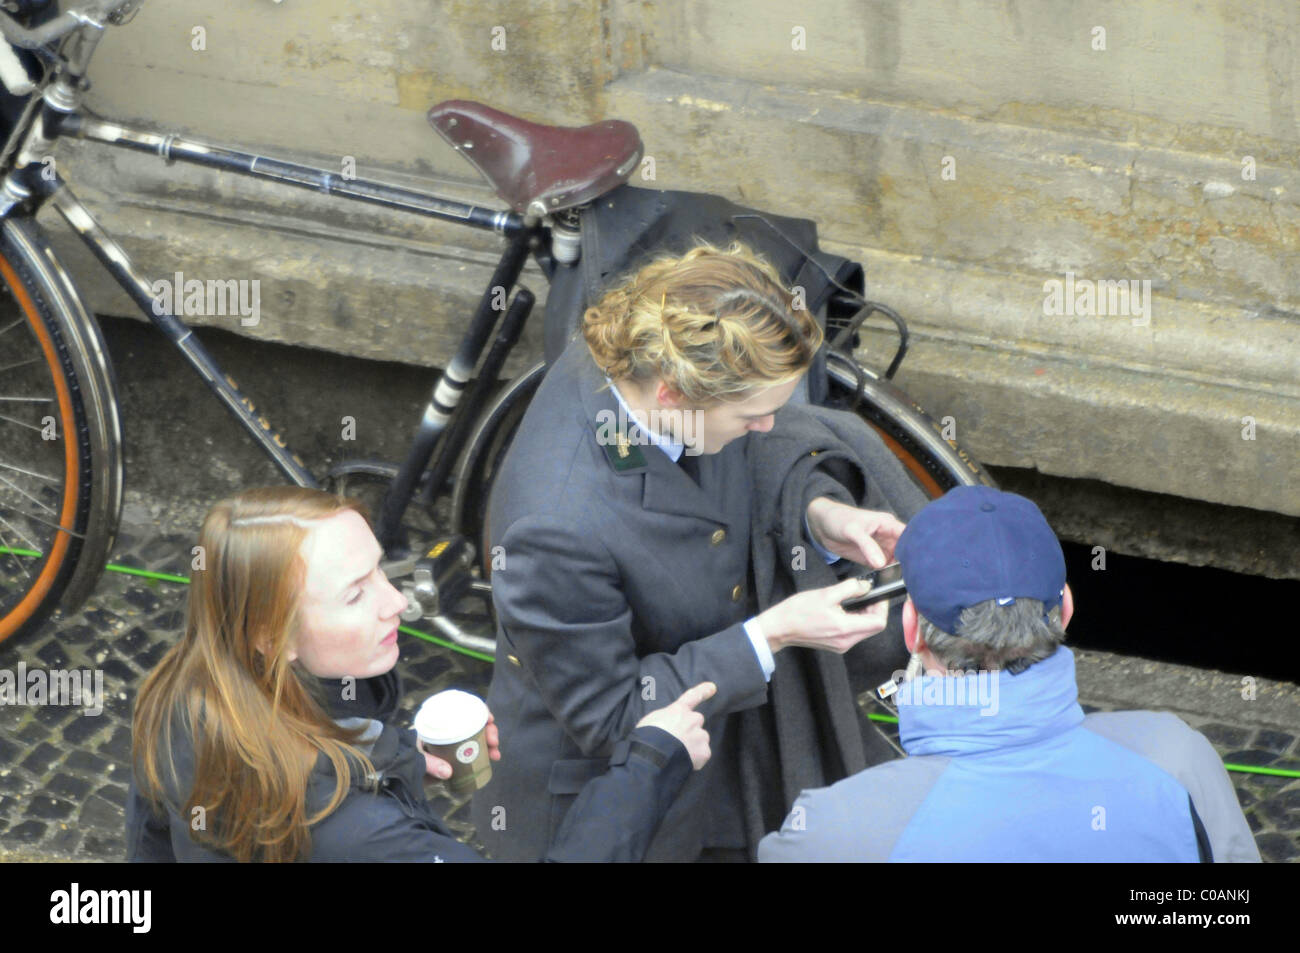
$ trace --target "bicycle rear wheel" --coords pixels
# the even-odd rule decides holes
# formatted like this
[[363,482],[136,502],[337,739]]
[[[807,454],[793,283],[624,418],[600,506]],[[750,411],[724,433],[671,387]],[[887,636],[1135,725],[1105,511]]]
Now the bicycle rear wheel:
[[79,604],[93,588],[115,535],[121,500],[120,437],[113,380],[98,329],[37,225],[29,219],[12,219],[0,231],[0,645],[33,631],[65,596],[69,604]]
[[831,386],[830,406],[856,412],[875,429],[912,478],[930,498],[937,498],[957,485],[983,485],[995,487],[996,483],[982,466],[953,440],[944,438],[940,425],[898,387],[839,352],[831,351],[828,355],[827,370]]

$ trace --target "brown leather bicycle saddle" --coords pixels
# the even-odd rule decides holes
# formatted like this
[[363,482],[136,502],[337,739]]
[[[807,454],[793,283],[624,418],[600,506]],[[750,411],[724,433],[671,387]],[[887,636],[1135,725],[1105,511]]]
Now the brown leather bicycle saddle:
[[644,150],[637,128],[625,121],[609,120],[580,127],[547,126],[521,119],[472,101],[454,100],[436,104],[427,115],[434,129],[486,177],[500,197],[522,214],[538,201],[548,214],[583,204],[627,181]]

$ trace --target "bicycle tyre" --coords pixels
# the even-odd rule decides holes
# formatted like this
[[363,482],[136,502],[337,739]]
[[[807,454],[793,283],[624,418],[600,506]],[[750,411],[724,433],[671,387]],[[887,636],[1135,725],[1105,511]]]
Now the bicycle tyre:
[[[0,232],[0,290],[10,313],[0,318],[0,326],[27,338],[6,346],[11,352],[26,345],[37,378],[48,387],[49,398],[35,398],[54,405],[58,450],[44,455],[41,465],[58,458],[57,521],[39,555],[17,557],[7,550],[0,559],[29,559],[21,580],[0,582],[0,646],[8,647],[37,628],[60,602],[70,609],[79,606],[94,588],[116,535],[122,488],[121,442],[114,380],[99,328],[38,225],[28,217],[6,220]],[[0,517],[8,517],[11,528],[19,512],[0,503]],[[0,360],[0,368],[13,362]]]
[[[942,427],[895,385],[843,355],[831,351],[827,364],[832,394],[831,406],[852,404],[859,387],[854,365],[863,377],[862,400],[854,410],[877,432],[928,497],[935,498],[957,485],[997,485],[990,475],[966,450],[942,436]],[[546,368],[540,362],[508,385],[484,413],[470,440],[456,476],[452,507],[453,530],[478,545],[485,579],[489,573],[487,508],[495,475]]]
[[517,428],[546,369],[545,362],[538,362],[507,384],[482,413],[468,441],[455,475],[451,509],[452,533],[462,535],[477,547],[484,579],[490,574],[490,562],[487,509],[494,478]]
[[[937,498],[957,485],[980,485],[996,487],[996,482],[973,456],[942,434],[943,428],[900,388],[839,352],[828,353],[827,370],[831,385],[831,405],[856,412],[881,435],[888,447],[930,498]],[[862,393],[860,403],[855,398],[860,384]]]

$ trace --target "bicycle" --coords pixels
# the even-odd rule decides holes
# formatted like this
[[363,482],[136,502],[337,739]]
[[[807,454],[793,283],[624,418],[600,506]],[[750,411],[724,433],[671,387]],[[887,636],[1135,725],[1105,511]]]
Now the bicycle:
[[[463,338],[438,379],[402,464],[354,460],[332,469],[325,482],[335,487],[352,477],[371,477],[385,486],[374,529],[386,549],[385,569],[413,595],[413,616],[427,618],[456,643],[490,653],[494,640],[465,631],[446,614],[465,591],[490,592],[490,565],[472,566],[485,538],[485,510],[495,472],[546,368],[542,361],[492,395],[499,373],[536,301],[530,290],[515,286],[530,255],[552,286],[545,319],[547,340],[562,340],[581,313],[581,302],[561,301],[556,286],[582,287],[584,263],[604,248],[592,237],[614,194],[631,203],[660,194],[626,185],[644,152],[639,134],[629,123],[612,120],[577,128],[541,126],[470,101],[435,104],[428,119],[443,138],[475,165],[510,209],[492,209],[93,116],[80,103],[89,61],[106,27],[128,23],[144,0],[88,0],[60,13],[56,1],[12,0],[0,15],[0,76],[8,92],[4,149],[0,154],[0,302],[0,427],[6,435],[0,453],[0,643],[34,630],[58,604],[74,610],[93,591],[116,534],[122,499],[121,435],[113,376],[98,324],[34,216],[49,201],[156,327],[162,331],[290,482],[307,488],[321,485],[180,319],[160,304],[149,283],[45,160],[58,137],[68,136],[157,155],[165,161],[195,164],[499,233],[506,245]],[[790,236],[800,221],[739,209],[727,225],[769,226],[823,290],[812,307],[827,326],[828,346],[809,378],[812,398],[856,411],[879,432],[906,470],[932,498],[958,483],[994,483],[985,470],[891,381],[907,350],[907,324],[887,306],[864,299],[861,267],[810,250]],[[874,373],[852,357],[860,325],[877,312],[895,323],[900,345],[884,374]],[[414,548],[402,519],[413,502],[429,508],[449,477],[453,487],[450,534]]]

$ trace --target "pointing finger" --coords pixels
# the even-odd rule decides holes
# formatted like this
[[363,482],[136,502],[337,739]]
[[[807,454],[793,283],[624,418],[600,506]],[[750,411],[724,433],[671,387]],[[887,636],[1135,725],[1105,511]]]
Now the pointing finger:
[[674,703],[692,711],[695,707],[713,696],[717,690],[716,684],[710,681],[700,683],[688,689]]

